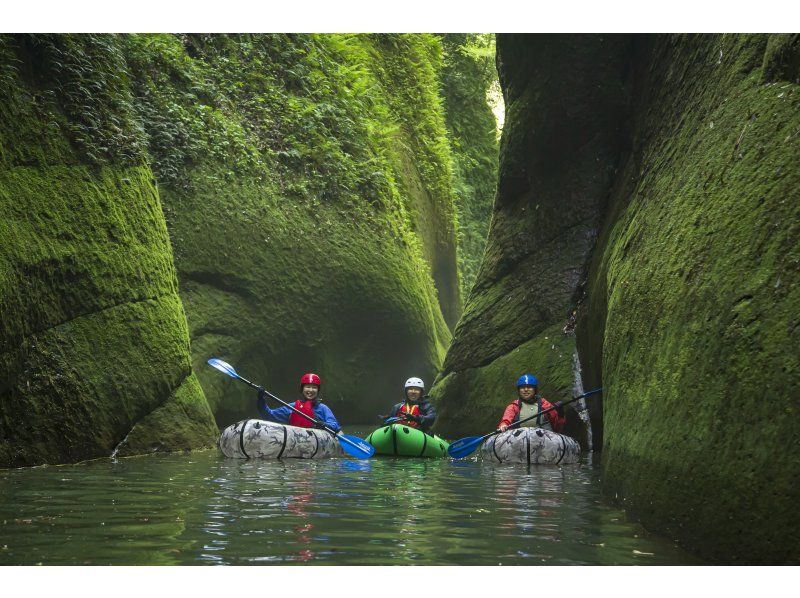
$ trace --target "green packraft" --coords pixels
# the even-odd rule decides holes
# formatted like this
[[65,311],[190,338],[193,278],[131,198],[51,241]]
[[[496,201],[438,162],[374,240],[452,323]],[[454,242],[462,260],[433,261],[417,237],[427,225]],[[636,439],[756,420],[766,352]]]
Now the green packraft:
[[426,457],[438,458],[447,456],[447,450],[449,443],[440,437],[427,434],[417,429],[401,424],[391,424],[377,429],[367,436],[365,440],[374,446],[376,454],[393,456]]

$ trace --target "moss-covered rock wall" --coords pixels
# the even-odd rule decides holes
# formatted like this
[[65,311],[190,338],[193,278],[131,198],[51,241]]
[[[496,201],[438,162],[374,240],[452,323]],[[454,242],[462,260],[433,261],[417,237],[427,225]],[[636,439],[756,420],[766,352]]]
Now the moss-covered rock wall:
[[98,455],[208,445],[215,434],[208,405],[221,425],[255,413],[253,393],[205,366],[209,356],[221,356],[283,398],[295,398],[299,374],[311,370],[323,375],[323,396],[343,421],[371,421],[402,393],[402,381],[411,374],[433,380],[461,311],[453,157],[441,96],[442,49],[440,36],[429,35],[26,35],[1,38],[0,196],[7,216],[2,223],[2,464],[73,460]]
[[[451,146],[445,122],[445,109],[440,91],[440,81],[442,74],[442,49],[440,39],[431,35],[374,35],[366,37],[351,37],[348,42],[356,48],[367,51],[369,59],[352,56],[351,60],[361,60],[378,83],[385,107],[380,109],[384,126],[391,123],[394,128],[388,165],[405,208],[410,226],[422,243],[423,255],[430,268],[443,317],[449,328],[454,328],[462,312],[461,286],[459,282],[456,203],[454,199]],[[473,93],[480,88],[476,80],[472,86]]]
[[[800,275],[800,172],[798,91],[800,55],[797,35],[605,36],[498,36],[498,63],[508,109],[501,150],[499,190],[484,264],[445,362],[444,376],[435,390],[447,417],[464,433],[495,425],[501,403],[513,396],[512,369],[544,372],[544,391],[561,399],[562,390],[547,386],[553,379],[567,390],[569,375],[552,353],[542,352],[544,335],[562,341],[556,321],[576,326],[584,387],[604,386],[603,401],[592,401],[595,439],[602,438],[603,480],[608,497],[624,504],[652,530],[666,534],[705,557],[727,563],[800,563],[800,520],[796,508],[800,461],[798,420]],[[569,352],[557,341],[549,351]],[[490,396],[507,393],[494,404]]]
[[728,563],[800,563],[800,520],[796,508],[800,470],[798,399],[800,395],[800,201],[800,97],[797,36],[717,35],[648,37],[637,40],[630,153],[623,159],[610,201],[607,219],[593,260],[579,332],[587,375],[605,387],[603,461],[605,491],[631,508],[646,524],[717,560]]
[[434,396],[439,398],[442,414],[436,426],[445,434],[479,433],[495,426],[505,406],[516,396],[515,383],[521,373],[532,372],[540,379],[542,393],[554,400],[571,396],[574,334],[564,332],[599,224],[602,205],[611,184],[621,141],[626,103],[624,63],[630,40],[626,37],[510,35],[497,37],[498,67],[507,113],[501,141],[498,189],[483,262],[447,356]]
[[441,83],[448,134],[451,143],[453,162],[453,189],[458,216],[459,253],[458,257],[461,288],[461,296],[466,299],[475,281],[483,256],[497,183],[498,157],[497,122],[487,99],[488,94],[497,88],[498,82],[495,64],[494,34],[442,34],[443,58],[441,72]]
[[451,336],[446,323],[457,319],[460,307],[449,149],[438,87],[440,44],[434,36],[281,35],[253,36],[134,35],[126,38],[128,59],[136,76],[134,88],[164,206],[191,335],[193,362],[220,425],[254,414],[254,394],[204,365],[209,356],[222,357],[284,399],[295,399],[300,374],[316,370],[323,377],[323,397],[341,420],[370,422],[401,394],[403,380],[412,374],[433,380]]
[[[252,393],[204,365],[209,356],[221,356],[283,398],[295,398],[299,374],[311,370],[322,374],[324,398],[344,421],[371,421],[402,393],[402,381],[411,374],[433,380],[461,311],[456,206],[453,200],[453,157],[441,98],[442,40],[434,35],[280,35],[94,35],[5,36],[2,43],[2,195],[9,217],[3,221],[3,439],[3,463],[71,460],[116,451],[120,454],[167,447],[163,423],[174,417],[173,446],[203,446],[215,434],[195,372],[220,425],[255,413]],[[30,412],[39,424],[23,426]]]
[[188,331],[157,187],[143,154],[143,137],[132,112],[132,102],[122,50],[114,38],[78,36],[1,36],[0,45],[0,263],[0,467],[71,461],[112,454],[128,454],[135,440],[137,452],[211,446],[217,437],[212,415],[191,369]]

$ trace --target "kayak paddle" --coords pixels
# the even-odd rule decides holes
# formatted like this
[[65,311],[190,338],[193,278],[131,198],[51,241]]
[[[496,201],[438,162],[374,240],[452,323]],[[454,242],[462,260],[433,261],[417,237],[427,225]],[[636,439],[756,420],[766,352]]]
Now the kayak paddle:
[[231,365],[219,359],[211,358],[207,363],[216,369],[235,379],[239,380],[258,390],[278,402],[310,421],[316,424],[322,424],[323,429],[335,436],[339,442],[343,450],[350,455],[359,459],[365,459],[371,457],[375,451],[374,447],[362,439],[354,436],[338,433],[323,423],[318,421],[297,409],[259,386],[240,376]]
[[[483,436],[462,438],[450,444],[448,448],[448,455],[454,458],[463,458],[473,453],[486,439],[502,432],[498,429]],[[557,409],[555,405],[534,415],[513,423],[508,426],[507,430],[517,426],[525,422],[538,417],[550,411]],[[598,388],[562,403],[561,407],[585,397],[601,392],[603,388]]]
[[[406,417],[389,417],[384,420],[384,424],[388,425],[391,424],[399,422],[412,422],[416,421]],[[420,422],[415,422],[418,423]]]

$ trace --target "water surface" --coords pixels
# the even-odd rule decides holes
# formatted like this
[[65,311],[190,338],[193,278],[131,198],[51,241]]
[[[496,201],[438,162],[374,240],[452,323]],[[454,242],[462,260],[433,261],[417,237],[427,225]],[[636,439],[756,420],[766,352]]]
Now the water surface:
[[186,454],[164,455],[0,471],[0,564],[80,565],[85,564],[286,564],[306,562],[322,564],[479,564],[483,565],[588,564],[698,564],[667,539],[652,536],[600,498],[599,467],[589,455],[579,464],[558,467],[490,464],[475,460],[461,461],[375,458],[366,462],[349,459],[262,461],[228,460],[215,450]]

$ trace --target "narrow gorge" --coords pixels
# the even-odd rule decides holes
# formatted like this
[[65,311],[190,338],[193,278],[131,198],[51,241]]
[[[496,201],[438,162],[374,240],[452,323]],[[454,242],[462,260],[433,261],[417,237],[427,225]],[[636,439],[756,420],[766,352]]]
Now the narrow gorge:
[[[600,387],[603,393],[567,407],[566,434],[576,439],[597,469],[604,499],[695,557],[723,564],[800,564],[798,499],[800,362],[800,34],[590,34],[2,34],[0,46],[0,469],[215,447],[224,427],[257,415],[254,391],[205,365],[217,356],[287,400],[296,400],[302,372],[319,373],[323,399],[344,425],[378,425],[377,416],[403,398],[405,378],[422,377],[438,412],[434,430],[448,440],[494,430],[522,372],[537,375],[543,396],[557,402]],[[514,498],[496,492],[499,511],[526,494],[524,471],[507,483]],[[443,488],[468,470],[433,473]],[[618,562],[583,557],[581,537],[573,563]],[[469,482],[478,496],[496,473]],[[615,529],[598,512],[588,516],[598,528]],[[359,461],[341,477],[363,474]],[[505,108],[501,135],[494,112]],[[666,550],[666,563],[683,559]]]

